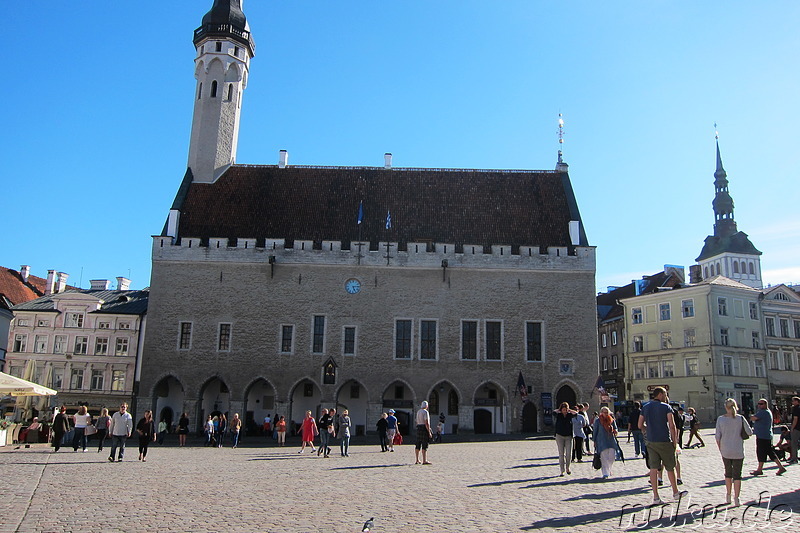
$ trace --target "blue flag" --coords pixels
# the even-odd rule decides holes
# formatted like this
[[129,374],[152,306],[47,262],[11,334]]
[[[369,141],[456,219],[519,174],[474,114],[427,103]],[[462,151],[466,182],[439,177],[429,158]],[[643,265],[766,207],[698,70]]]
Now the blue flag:
[[357,223],[359,225],[362,223],[363,219],[363,199],[359,204]]
[[392,225],[392,223],[390,211],[387,210],[387,214],[386,218],[385,229],[391,229]]

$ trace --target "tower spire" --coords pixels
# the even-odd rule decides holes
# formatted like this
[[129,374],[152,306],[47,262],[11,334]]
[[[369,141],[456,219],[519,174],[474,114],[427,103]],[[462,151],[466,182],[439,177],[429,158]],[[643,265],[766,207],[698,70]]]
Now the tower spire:
[[714,174],[715,180],[715,196],[712,205],[715,215],[714,235],[723,237],[735,234],[737,231],[736,223],[734,219],[734,203],[732,198],[729,193],[728,186],[727,174],[724,169],[722,162],[719,145],[719,134],[715,130],[716,156],[716,169]]
[[213,6],[205,15],[200,26],[194,31],[193,40],[197,53],[195,60],[195,75],[197,82],[192,129],[189,152],[188,166],[194,182],[213,183],[235,162],[237,146],[242,95],[247,83],[250,61],[255,52],[255,47],[246,18],[241,8],[241,0],[214,0]]
[[563,160],[563,153],[562,149],[564,140],[564,122],[562,113],[558,113],[558,144],[559,142],[558,156],[556,168],[557,171],[568,172],[568,166]]

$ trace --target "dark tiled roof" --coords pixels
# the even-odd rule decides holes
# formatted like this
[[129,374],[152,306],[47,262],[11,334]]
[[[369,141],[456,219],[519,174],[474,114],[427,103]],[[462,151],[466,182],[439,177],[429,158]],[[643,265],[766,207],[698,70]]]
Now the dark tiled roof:
[[700,261],[727,252],[754,255],[760,255],[763,253],[757,250],[749,239],[748,235],[740,231],[728,236],[708,236],[705,240],[701,254],[697,257],[696,261]]
[[[99,310],[93,312],[95,313],[134,314],[140,315],[147,312],[149,290],[69,290],[58,294],[78,293],[90,295],[104,302]],[[55,311],[55,304],[51,295],[13,306],[14,311]]]
[[[359,203],[363,199],[364,210],[361,239],[371,241],[374,249],[379,241],[422,242],[489,245],[496,244],[511,245],[570,246],[569,220],[581,220],[568,174],[548,171],[456,170],[448,169],[386,169],[371,167],[290,167],[237,165],[232,167],[213,184],[191,183],[180,208],[179,237],[257,238],[257,246],[266,238],[286,238],[291,246],[293,240],[342,241],[346,245],[360,238],[357,218]],[[391,211],[392,229],[385,230],[386,212]],[[582,225],[580,245],[588,245]]]

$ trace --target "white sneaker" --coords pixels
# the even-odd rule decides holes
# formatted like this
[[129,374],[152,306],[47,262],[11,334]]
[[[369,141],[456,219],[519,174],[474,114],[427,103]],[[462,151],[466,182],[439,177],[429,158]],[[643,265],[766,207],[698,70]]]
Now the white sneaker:
[[734,503],[732,504],[736,507],[739,507],[740,505],[740,501],[738,497],[735,497],[734,499]]

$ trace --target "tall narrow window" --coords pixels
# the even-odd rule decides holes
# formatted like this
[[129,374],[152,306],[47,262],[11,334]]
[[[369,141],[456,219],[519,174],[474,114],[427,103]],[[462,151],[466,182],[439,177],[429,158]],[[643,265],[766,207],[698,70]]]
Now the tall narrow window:
[[605,332],[601,334],[601,345],[603,348],[607,347],[607,332],[606,334]]
[[213,81],[212,81],[210,98],[216,98],[217,96],[217,81],[215,80]]
[[355,355],[356,335],[356,327],[344,327],[343,351],[344,355]]
[[395,358],[400,359],[411,359],[411,320],[397,320],[395,328]]
[[26,350],[27,338],[27,334],[15,334],[13,348],[13,352],[23,352]]
[[313,338],[312,353],[322,353],[324,349],[325,321],[325,317],[317,315],[313,319]]
[[497,321],[486,321],[486,360],[501,360],[502,356],[502,324]]
[[74,349],[73,353],[77,355],[82,355],[87,353],[88,341],[88,337],[84,336],[77,336],[75,339]]
[[191,343],[192,323],[188,322],[181,322],[179,332],[179,349],[190,349]]
[[233,88],[233,84],[229,84],[228,87],[227,101],[232,101]]
[[726,316],[728,315],[727,306],[727,299],[725,298],[720,297],[719,299],[718,297],[718,314],[721,316]]
[[688,318],[694,316],[694,310],[693,299],[689,299],[685,300],[682,300],[681,304],[682,310],[682,314],[683,318]]
[[632,318],[632,324],[641,324],[642,322],[642,308],[640,307],[633,307],[632,310],[631,314]]
[[104,374],[102,370],[92,370],[90,389],[95,390],[102,390],[104,383]]
[[765,318],[766,335],[769,336],[775,336],[775,325],[774,318],[770,317]]
[[477,359],[477,321],[463,321],[461,330],[461,358],[465,360],[473,360]]
[[218,342],[218,351],[230,351],[231,331],[231,324],[227,323],[219,323]]
[[115,354],[117,356],[127,356],[128,354],[129,339],[127,338],[121,337],[116,339]]
[[217,52],[221,52],[222,50],[222,42],[215,42],[215,51]]
[[437,324],[436,321],[426,320],[422,320],[420,326],[420,359],[435,360],[436,356]]
[[669,303],[661,303],[659,305],[660,321],[666,321],[671,319],[671,311]]
[[125,387],[125,370],[112,370],[112,376],[111,391],[123,391]]
[[74,390],[81,389],[83,388],[83,384],[84,370],[82,369],[72,369],[70,385],[70,388]]
[[95,355],[108,355],[109,338],[97,337],[95,343]]
[[639,335],[633,337],[633,352],[640,352],[644,351],[643,344],[643,336]]
[[[526,357],[527,361],[538,362],[542,361],[542,322],[526,322]],[[606,344],[606,334],[602,333],[603,343],[604,347]]]
[[672,341],[671,332],[661,332],[661,348],[664,349],[671,349],[672,347]]
[[753,330],[752,335],[752,347],[756,349],[760,349],[760,343],[759,332]]
[[611,337],[612,345],[616,346],[617,344],[617,331],[615,330],[614,329],[611,333]]
[[291,353],[293,346],[293,325],[283,325],[281,328],[281,353]]
[[750,318],[754,320],[758,320],[758,304],[755,302],[749,302],[749,308]]
[[47,351],[48,337],[45,335],[36,335],[35,338],[34,353],[44,353]]
[[64,354],[66,350],[67,344],[67,335],[56,335],[54,340],[53,353],[58,354]]
[[720,328],[720,344],[724,346],[730,345],[729,344],[729,329],[727,328]]
[[202,90],[203,86],[202,82],[199,83],[197,99],[200,100],[202,97]]

